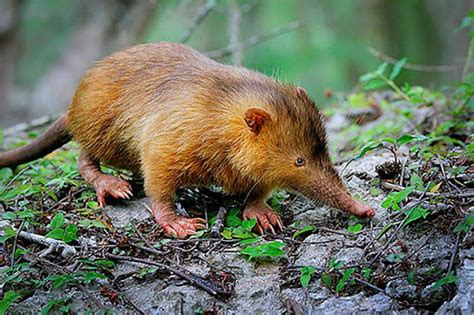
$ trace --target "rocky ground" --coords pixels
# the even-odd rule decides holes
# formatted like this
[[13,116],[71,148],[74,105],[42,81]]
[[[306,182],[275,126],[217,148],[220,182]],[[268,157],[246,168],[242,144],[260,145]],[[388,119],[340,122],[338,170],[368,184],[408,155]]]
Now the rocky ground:
[[[77,153],[75,146],[70,146],[57,155],[6,177],[1,208],[3,218],[2,279],[3,306],[10,297],[9,311],[16,313],[64,312],[107,311],[115,313],[176,314],[280,314],[300,314],[370,312],[449,313],[471,314],[473,308],[474,260],[472,223],[466,221],[473,211],[471,170],[452,180],[442,175],[443,162],[431,158],[426,165],[438,172],[426,172],[419,187],[398,202],[402,210],[382,206],[389,196],[413,184],[414,163],[420,163],[407,148],[399,148],[396,155],[403,167],[391,178],[383,178],[380,168],[393,162],[393,152],[386,150],[372,150],[359,159],[337,163],[339,170],[350,191],[376,209],[375,218],[361,220],[294,195],[279,192],[270,202],[277,205],[287,228],[283,233],[255,238],[238,218],[238,212],[230,212],[225,223],[228,234],[214,235],[208,232],[188,240],[167,240],[150,217],[147,207],[149,201],[140,194],[134,200],[117,203],[102,210],[97,208],[93,192],[78,177],[74,165],[66,167],[57,165],[71,164]],[[198,210],[195,214],[213,217],[218,207],[223,205],[229,210],[240,207],[239,198],[224,197],[213,190],[182,190],[178,203],[179,208]],[[244,248],[275,242],[282,242],[283,254],[277,250],[271,255],[261,255],[249,261]],[[24,187],[20,195],[10,188],[29,184],[34,190],[36,173],[61,177],[52,183],[42,177],[37,180],[42,186],[53,187],[54,199],[47,190],[29,191]],[[66,223],[74,225],[77,233],[70,237],[47,237],[46,241],[32,240],[31,235],[48,235],[57,223],[59,228],[67,230]],[[347,121],[335,115],[327,123],[332,141],[342,141],[339,132]],[[6,140],[23,136],[27,126],[8,136]],[[59,224],[55,218],[59,212],[65,217]],[[52,238],[60,239],[58,244],[50,242]],[[430,185],[431,180],[442,185]],[[136,182],[136,189],[140,191],[140,183]],[[306,272],[309,282],[303,279]],[[416,210],[421,205],[425,210]]]

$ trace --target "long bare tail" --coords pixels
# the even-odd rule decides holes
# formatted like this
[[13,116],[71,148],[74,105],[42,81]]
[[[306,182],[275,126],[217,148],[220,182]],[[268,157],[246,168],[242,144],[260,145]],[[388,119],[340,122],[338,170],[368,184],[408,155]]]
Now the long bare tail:
[[66,127],[67,115],[65,114],[59,118],[41,135],[29,144],[19,148],[9,151],[0,154],[0,168],[14,166],[35,160],[59,148],[71,140],[71,137]]

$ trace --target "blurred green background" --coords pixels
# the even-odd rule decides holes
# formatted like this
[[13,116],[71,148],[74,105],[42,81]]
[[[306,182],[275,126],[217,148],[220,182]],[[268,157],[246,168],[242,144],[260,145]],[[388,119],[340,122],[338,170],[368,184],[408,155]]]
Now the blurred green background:
[[[265,34],[294,21],[303,22],[303,27],[262,42],[242,51],[242,65],[305,87],[321,106],[327,106],[324,97],[324,90],[348,91],[357,84],[360,75],[374,69],[381,61],[368,51],[371,46],[386,55],[398,59],[406,57],[409,63],[428,65],[448,65],[448,71],[404,71],[400,79],[432,87],[439,87],[459,79],[466,53],[468,33],[456,30],[463,18],[474,6],[471,0],[234,0],[218,0],[212,10],[195,30],[187,44],[203,52],[215,50],[230,45],[232,27],[237,27],[239,41],[243,42],[248,38],[258,34]],[[102,0],[0,0],[0,125],[5,127],[46,114],[53,115],[65,111],[76,86],[84,72],[98,60],[109,53],[139,43],[165,41],[178,41],[205,5],[209,4],[208,0]],[[223,62],[232,63],[232,58],[226,57]],[[238,23],[230,21],[237,16]]]

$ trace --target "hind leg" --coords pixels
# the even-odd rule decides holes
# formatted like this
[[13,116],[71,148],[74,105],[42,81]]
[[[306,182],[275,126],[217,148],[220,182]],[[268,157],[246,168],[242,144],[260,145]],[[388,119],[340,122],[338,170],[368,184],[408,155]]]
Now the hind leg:
[[84,152],[82,152],[78,162],[78,169],[83,178],[93,186],[97,194],[98,201],[101,207],[104,207],[106,198],[110,196],[116,198],[129,199],[132,195],[131,187],[129,183],[124,180],[101,172],[99,162],[93,159]]

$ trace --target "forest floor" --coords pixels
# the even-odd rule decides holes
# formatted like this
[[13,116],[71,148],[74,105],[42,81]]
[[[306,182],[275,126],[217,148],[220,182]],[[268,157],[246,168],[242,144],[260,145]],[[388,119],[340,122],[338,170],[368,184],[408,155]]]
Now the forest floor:
[[[377,215],[371,219],[360,219],[282,191],[276,192],[269,202],[282,216],[286,230],[275,235],[258,236],[251,232],[254,222],[240,220],[242,198],[221,195],[216,188],[182,189],[176,202],[177,208],[208,219],[210,228],[187,240],[167,239],[148,213],[149,201],[144,197],[140,180],[131,179],[137,196],[130,201],[120,201],[103,209],[99,209],[93,190],[78,175],[76,164],[79,149],[72,143],[42,159],[17,168],[0,170],[0,191],[2,227],[0,262],[2,266],[0,311],[47,313],[52,312],[74,313],[87,310],[94,312],[165,314],[221,313],[298,314],[409,310],[423,312],[471,311],[474,284],[473,215],[474,200],[473,85],[470,81],[441,94],[420,87],[396,86],[393,79],[400,70],[395,66],[388,77],[386,65],[362,79],[360,91],[349,95],[327,92],[336,104],[325,112],[332,156],[347,186],[354,195],[374,207]],[[10,148],[22,144],[37,135],[41,124],[27,124],[5,131],[4,148]],[[212,232],[217,216],[222,214],[222,208],[228,212],[223,227],[219,232]],[[388,92],[372,92],[378,80],[387,83]],[[107,168],[110,173],[129,178],[129,173]]]

